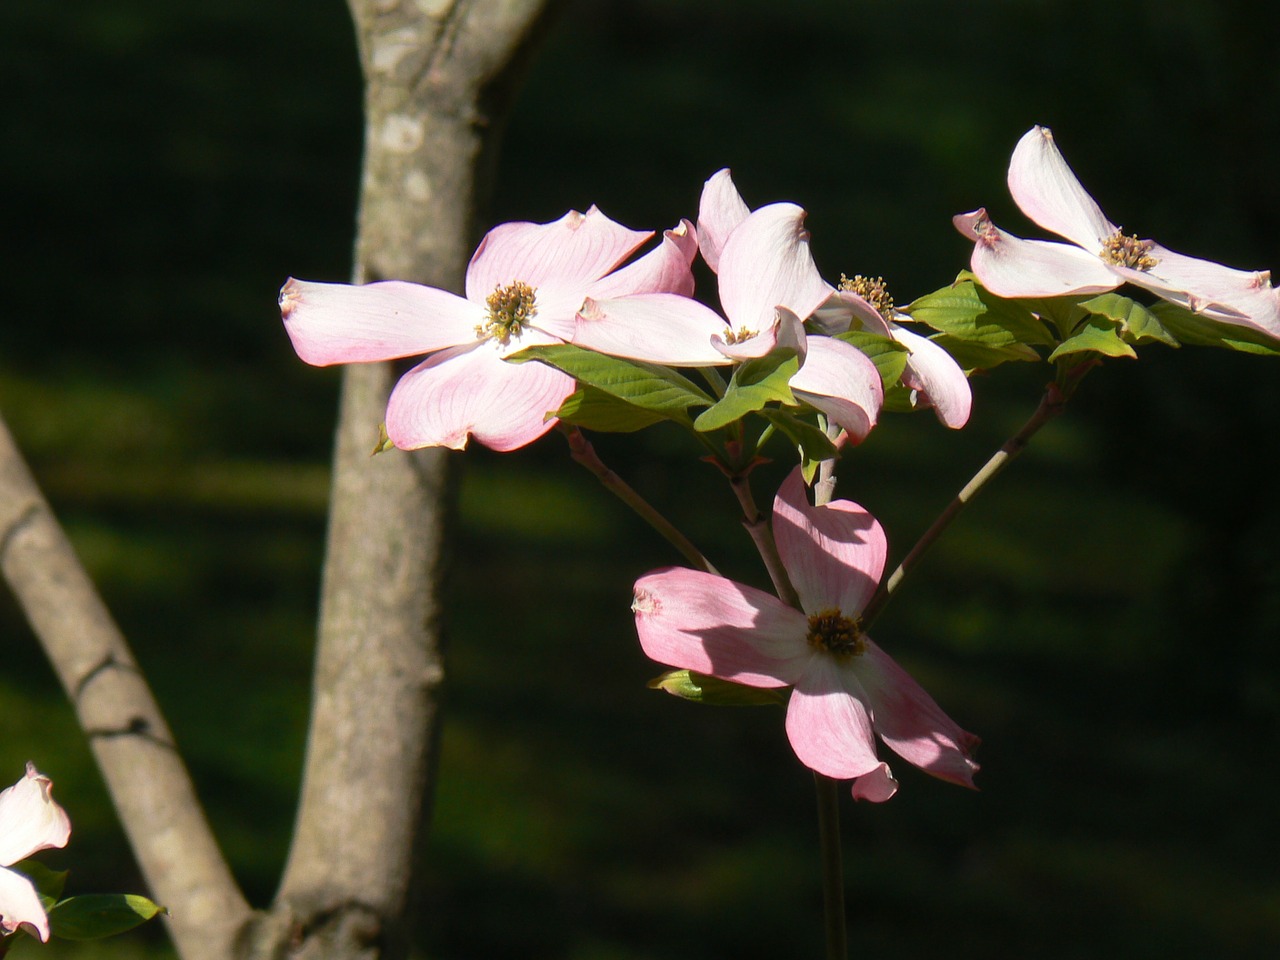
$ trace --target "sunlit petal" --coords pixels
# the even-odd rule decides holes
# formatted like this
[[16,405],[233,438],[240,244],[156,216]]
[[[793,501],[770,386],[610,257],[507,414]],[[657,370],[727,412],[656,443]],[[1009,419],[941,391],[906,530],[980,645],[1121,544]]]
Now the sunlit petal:
[[805,640],[807,626],[805,616],[768,593],[701,571],[679,568],[669,568],[652,572],[636,581],[632,608],[642,649],[650,658],[662,663],[757,687],[780,687],[796,682],[811,654]]
[[285,327],[299,357],[312,365],[378,361],[417,355],[477,340],[476,327],[484,322],[485,308],[446,291],[402,281],[387,281],[363,285],[308,282],[289,279],[279,293],[279,302]]
[[804,364],[790,380],[790,387],[796,396],[823,412],[846,431],[855,443],[862,442],[876,423],[883,401],[883,385],[878,370],[868,357],[851,344],[830,337],[812,336],[807,339],[808,352]]
[[1001,297],[1027,298],[1099,293],[1113,290],[1124,281],[1097,257],[1073,245],[1047,241],[1021,239],[995,226],[988,218],[984,208],[952,218],[959,231],[976,241],[971,260],[971,268],[984,287]]
[[403,376],[391,394],[386,417],[387,435],[397,447],[408,449],[439,445],[462,450],[471,436],[490,449],[505,451],[524,446],[546,433],[556,422],[550,417],[575,389],[574,379],[540,362],[510,363],[503,360],[499,349],[491,342],[472,347],[455,348],[435,354]]
[[968,421],[972,405],[972,391],[964,371],[949,353],[930,339],[894,324],[891,335],[909,350],[909,358],[902,379],[905,385],[917,392],[920,405],[931,406],[943,424],[953,429],[963,427]]
[[728,329],[723,318],[697,301],[677,295],[659,293],[596,301],[589,298],[577,315],[571,342],[602,353],[671,366],[696,366],[723,365],[730,361],[712,344],[713,337],[724,334]]
[[805,613],[812,614],[834,607],[852,616],[861,611],[876,589],[886,561],[887,541],[880,523],[861,506],[848,500],[835,500],[820,506],[811,506],[800,468],[796,467],[785,479],[774,501],[772,528],[781,558],[801,599]]
[[777,307],[785,306],[803,320],[821,305],[833,289],[820,275],[810,253],[808,232],[804,227],[805,211],[792,203],[777,203],[760,208],[749,215],[728,237],[721,251],[719,265],[719,295],[725,314],[733,327],[758,331],[772,325]]
[[47,917],[32,883],[25,877],[13,871],[0,867],[0,932],[11,934],[25,924],[37,935],[42,942],[47,942],[49,937],[49,926]]
[[466,273],[467,299],[480,303],[496,288],[520,281],[537,288],[544,298],[553,299],[566,292],[576,296],[579,302],[589,286],[616,267],[651,236],[652,232],[631,230],[613,221],[593,206],[584,214],[572,210],[559,220],[546,224],[517,222],[498,225],[486,235],[472,257]]
[[1013,199],[1027,216],[1042,227],[1070,240],[1087,251],[1097,254],[1105,241],[1117,228],[1108,221],[1093,198],[1087,193],[1060,153],[1048,128],[1037,126],[1025,133],[1015,148],[1008,172],[1008,186]]
[[668,293],[688,297],[693,296],[694,284],[691,264],[698,250],[697,234],[689,220],[682,220],[678,226],[664,232],[662,242],[658,248],[595,282],[586,291],[588,296],[600,300],[637,294]]
[[777,307],[774,324],[766,329],[744,337],[740,330],[735,338],[727,329],[713,338],[713,346],[722,355],[735,361],[742,361],[766,356],[776,350],[790,350],[803,363],[807,355],[808,340],[802,321],[791,311],[784,307]]
[[698,219],[698,239],[703,258],[714,272],[718,272],[721,251],[730,233],[749,216],[750,210],[738,192],[727,168],[719,171],[706,181],[700,200]]
[[63,847],[68,842],[71,827],[69,819],[62,807],[52,799],[52,781],[38,772],[33,764],[28,763],[24,777],[13,785],[0,792],[0,866],[8,866],[40,850]]

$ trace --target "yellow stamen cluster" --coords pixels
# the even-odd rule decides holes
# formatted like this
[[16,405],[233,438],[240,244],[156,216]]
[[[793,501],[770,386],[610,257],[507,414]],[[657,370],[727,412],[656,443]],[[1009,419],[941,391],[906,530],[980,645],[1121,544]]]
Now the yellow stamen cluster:
[[809,617],[807,640],[810,646],[829,653],[839,658],[848,658],[855,657],[865,652],[866,646],[860,618],[851,618],[846,616],[837,608],[829,608]]
[[724,334],[724,339],[727,344],[732,345],[740,343],[750,339],[757,335],[757,331],[751,330],[745,328],[740,328],[736,331],[730,330]]
[[1119,228],[1104,242],[1100,257],[1109,264],[1145,271],[1157,266],[1158,260],[1148,254],[1154,243],[1150,240],[1141,240],[1135,235],[1126,236]]
[[857,274],[851,279],[842,273],[839,284],[839,290],[853,292],[869,302],[886,321],[893,319],[895,306],[883,277],[870,278]]
[[487,311],[485,323],[476,326],[475,333],[479,339],[495,339],[505,347],[513,336],[518,336],[523,328],[537,313],[535,289],[523,281],[516,281],[506,287],[498,286],[486,299]]

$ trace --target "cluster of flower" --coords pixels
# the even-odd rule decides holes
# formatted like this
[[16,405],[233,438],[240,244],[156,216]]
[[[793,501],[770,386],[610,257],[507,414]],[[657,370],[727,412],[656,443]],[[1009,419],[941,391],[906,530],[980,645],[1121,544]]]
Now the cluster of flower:
[[[864,438],[877,421],[883,397],[882,380],[873,361],[834,334],[863,328],[897,340],[910,353],[903,379],[922,405],[934,405],[945,423],[958,428],[969,418],[970,394],[965,374],[942,348],[900,326],[889,302],[877,307],[848,283],[838,290],[820,276],[810,251],[803,208],[780,202],[750,212],[725,169],[705,184],[696,227],[687,220],[665,233],[658,248],[620,267],[653,234],[626,229],[593,207],[548,224],[506,223],[488,232],[468,264],[464,296],[397,280],[354,286],[288,280],[279,295],[285,326],[301,359],[316,365],[384,360],[430,354],[400,379],[387,406],[386,431],[397,448],[464,447],[470,435],[495,450],[511,450],[532,442],[554,426],[554,414],[575,389],[575,378],[547,364],[505,362],[508,357],[534,346],[566,342],[611,356],[672,367],[728,366],[782,349],[795,352],[801,363],[788,382],[793,395],[846,430],[855,442]],[[692,260],[699,253],[718,277],[723,316],[693,298]]]
[[[1047,129],[1035,127],[1021,138],[1008,171],[1011,194],[1027,216],[1072,244],[1019,239],[994,226],[983,209],[954,218],[958,229],[975,242],[969,273],[945,290],[897,309],[881,281],[857,277],[834,286],[820,276],[810,251],[804,210],[790,202],[749,209],[724,169],[703,188],[696,227],[685,219],[650,252],[622,266],[653,234],[623,228],[593,207],[548,224],[507,223],[489,232],[466,270],[466,296],[395,280],[358,286],[288,280],[279,297],[286,328],[301,359],[319,365],[429,355],[400,379],[386,408],[386,435],[396,447],[464,447],[470,436],[498,451],[518,448],[547,433],[583,386],[708,433],[758,411],[800,446],[802,462],[776,495],[772,537],[795,592],[795,605],[706,571],[669,567],[637,581],[633,608],[642,648],[661,663],[750,687],[790,690],[785,729],[801,762],[828,777],[853,780],[854,797],[879,801],[892,796],[897,784],[876,754],[874,733],[911,764],[947,781],[973,786],[975,737],[958,728],[914,681],[866,636],[861,617],[883,574],[886,540],[878,522],[863,508],[844,499],[811,506],[804,482],[838,430],[856,445],[874,428],[889,389],[901,391],[913,408],[929,407],[952,429],[966,424],[972,403],[966,369],[1048,354],[1066,380],[1063,358],[1134,355],[1137,342],[1201,343],[1274,353],[1280,333],[1280,298],[1266,273],[1248,273],[1175,253],[1110,224],[1067,166]],[[612,368],[590,383],[564,358],[569,348],[668,370],[652,377],[656,392],[617,386],[650,377],[640,366]],[[669,368],[732,367],[734,379],[713,398]],[[693,299],[692,262],[699,253],[718,281],[720,313]],[[1094,297],[1128,282],[1154,293],[1176,309],[1161,314],[1123,298]],[[781,355],[765,372],[786,377],[764,389],[742,371]],[[941,332],[929,337],[903,326],[921,320]],[[795,422],[818,414],[827,433]],[[688,409],[710,406],[693,421]],[[996,307],[989,295],[1015,301]]]

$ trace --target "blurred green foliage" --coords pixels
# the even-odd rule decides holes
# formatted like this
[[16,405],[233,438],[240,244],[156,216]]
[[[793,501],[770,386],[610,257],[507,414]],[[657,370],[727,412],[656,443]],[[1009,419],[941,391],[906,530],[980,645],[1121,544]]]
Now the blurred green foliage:
[[[360,147],[359,78],[349,23],[341,2],[65,2],[0,6],[6,316],[0,327],[0,406],[153,681],[238,874],[257,903],[269,899],[285,854],[301,762],[336,376],[298,363],[281,331],[273,297],[285,276],[340,280],[347,275]],[[878,624],[877,637],[963,725],[984,737],[980,794],[954,789],[897,764],[903,791],[887,806],[850,808],[845,822],[853,945],[858,957],[1272,957],[1280,946],[1280,878],[1271,830],[1280,708],[1280,511],[1273,496],[1280,369],[1269,359],[1156,347],[1090,375],[1072,408],[956,527]],[[726,164],[752,206],[783,198],[806,205],[818,263],[829,273],[885,274],[900,302],[947,283],[968,258],[950,215],[985,204],[1000,224],[1031,236],[1002,185],[1010,148],[1031,123],[1051,125],[1068,159],[1114,221],[1177,249],[1253,269],[1280,264],[1277,72],[1263,8],[1240,0],[1025,0],[765,3],[757,0],[571,2],[530,74],[508,128],[490,220],[546,220],[593,203],[632,227],[662,228],[694,213],[702,180]],[[451,592],[451,693],[420,915],[423,956],[614,959],[817,956],[820,911],[811,788],[786,746],[778,712],[699,709],[644,688],[660,669],[639,654],[626,605],[634,576],[677,558],[569,463],[556,436],[519,455],[466,454]],[[15,780],[29,757],[51,774],[76,826],[71,848],[43,859],[74,868],[68,893],[142,888],[61,691],[7,595],[0,616],[7,667],[0,679],[0,768]],[[880,515],[898,557],[971,472],[1032,410],[1044,372],[1004,368],[977,382],[973,425],[950,435],[925,415],[886,422],[845,467],[840,491]],[[760,582],[727,489],[670,427],[599,442],[600,451],[734,576]],[[157,927],[106,945],[58,947],[53,955],[109,959],[165,950]],[[785,467],[761,474],[763,503]]]

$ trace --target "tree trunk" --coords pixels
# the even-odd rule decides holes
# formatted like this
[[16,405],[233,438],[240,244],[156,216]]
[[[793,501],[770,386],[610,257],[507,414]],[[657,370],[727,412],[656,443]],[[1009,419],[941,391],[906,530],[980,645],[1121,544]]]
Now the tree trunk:
[[[449,493],[446,451],[391,452],[370,458],[396,371],[386,363],[351,366],[344,372],[307,761],[296,831],[271,926],[278,936],[287,928],[294,953],[330,957],[403,956],[407,940],[403,922],[420,832],[428,816],[437,754],[439,695],[445,674],[441,652],[439,587]],[[406,279],[459,291],[475,236],[476,211],[498,118],[492,115],[546,12],[542,0],[437,4],[352,0],[366,82],[366,138],[354,280]]]

